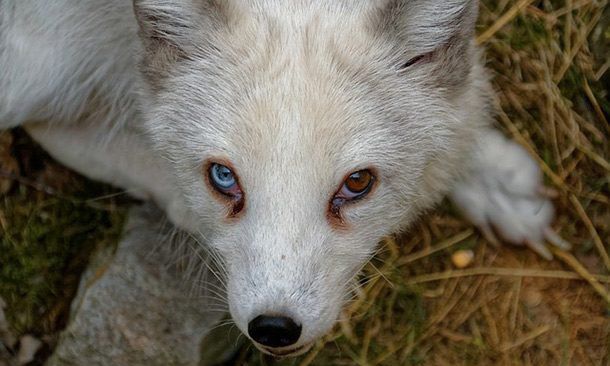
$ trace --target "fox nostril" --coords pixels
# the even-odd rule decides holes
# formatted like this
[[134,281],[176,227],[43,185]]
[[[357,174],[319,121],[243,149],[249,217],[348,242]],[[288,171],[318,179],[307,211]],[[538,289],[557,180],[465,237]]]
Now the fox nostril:
[[253,340],[262,345],[275,348],[286,347],[295,344],[298,340],[301,334],[302,326],[295,323],[291,318],[285,317],[278,317],[261,315],[252,320],[248,325],[248,333]]

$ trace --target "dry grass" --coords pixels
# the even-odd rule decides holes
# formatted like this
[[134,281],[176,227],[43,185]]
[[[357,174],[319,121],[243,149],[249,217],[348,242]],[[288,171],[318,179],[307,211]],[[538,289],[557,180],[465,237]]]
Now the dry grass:
[[[365,269],[361,289],[345,311],[345,320],[307,356],[284,363],[296,365],[610,365],[610,260],[608,256],[610,236],[610,103],[608,99],[610,86],[610,8],[605,0],[485,0],[482,6],[478,41],[486,49],[489,66],[495,73],[495,84],[498,91],[499,127],[528,149],[542,166],[559,212],[554,228],[575,247],[571,253],[555,251],[556,260],[548,263],[529,251],[512,247],[494,248],[446,205],[417,224],[404,236],[385,239],[383,252]],[[472,249],[475,254],[473,263],[466,269],[455,269],[450,255],[459,249]],[[246,347],[242,356],[249,364],[269,363]],[[0,212],[12,209],[5,203]]]

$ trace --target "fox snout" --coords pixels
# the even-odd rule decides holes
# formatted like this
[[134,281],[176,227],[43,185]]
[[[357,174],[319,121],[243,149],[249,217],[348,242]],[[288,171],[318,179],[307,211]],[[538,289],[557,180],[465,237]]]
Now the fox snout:
[[[233,253],[234,259],[227,267],[227,297],[230,313],[238,328],[251,339],[257,348],[263,352],[276,357],[294,356],[308,350],[312,344],[331,330],[338,318],[349,288],[346,284],[355,271],[331,264],[331,257],[319,245],[302,243],[297,249],[289,245],[278,245],[295,241],[283,240],[279,241],[271,240],[259,245],[254,239],[246,250],[239,251],[243,256]],[[311,240],[306,243],[323,242],[316,240]]]
[[294,345],[299,339],[301,334],[302,325],[296,323],[291,317],[279,316],[259,315],[248,323],[248,334],[254,341],[263,346],[273,348],[281,348]]
[[290,355],[302,350],[326,332],[334,324],[335,318],[322,319],[325,317],[309,317],[303,311],[309,306],[307,297],[290,301],[279,295],[262,295],[261,292],[269,293],[269,289],[263,288],[251,289],[247,292],[258,292],[260,296],[249,303],[244,303],[242,298],[229,298],[230,306],[232,315],[239,328],[246,334],[261,351],[278,357]]
[[277,315],[259,315],[248,323],[248,335],[259,349],[265,353],[278,357],[296,356],[309,350],[313,342],[300,342],[303,327],[299,320],[287,316]]

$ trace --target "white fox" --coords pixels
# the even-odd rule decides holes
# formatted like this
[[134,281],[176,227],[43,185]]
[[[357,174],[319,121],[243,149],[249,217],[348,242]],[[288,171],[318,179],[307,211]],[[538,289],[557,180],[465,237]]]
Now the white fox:
[[492,130],[492,89],[473,38],[478,2],[474,0],[283,1],[269,0],[0,0],[0,128],[22,125],[56,159],[88,177],[113,184],[162,207],[175,225],[195,235],[221,256],[226,272],[228,304],[235,323],[263,352],[275,355],[300,355],[333,326],[348,295],[351,280],[375,250],[381,237],[406,229],[417,216],[449,194],[471,220],[490,236],[494,228],[509,242],[528,245],[546,258],[551,257],[543,239],[564,245],[550,228],[554,207],[540,192],[542,176],[536,164],[522,148]]

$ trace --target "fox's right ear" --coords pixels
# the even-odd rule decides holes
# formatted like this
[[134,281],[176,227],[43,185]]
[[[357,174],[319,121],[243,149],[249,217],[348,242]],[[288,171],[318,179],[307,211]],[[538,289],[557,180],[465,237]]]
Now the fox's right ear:
[[190,49],[201,46],[203,40],[213,32],[228,24],[239,13],[238,2],[223,0],[132,0],[134,12],[140,29],[140,35],[148,51],[154,51],[158,48],[170,48],[176,52],[188,53]]

